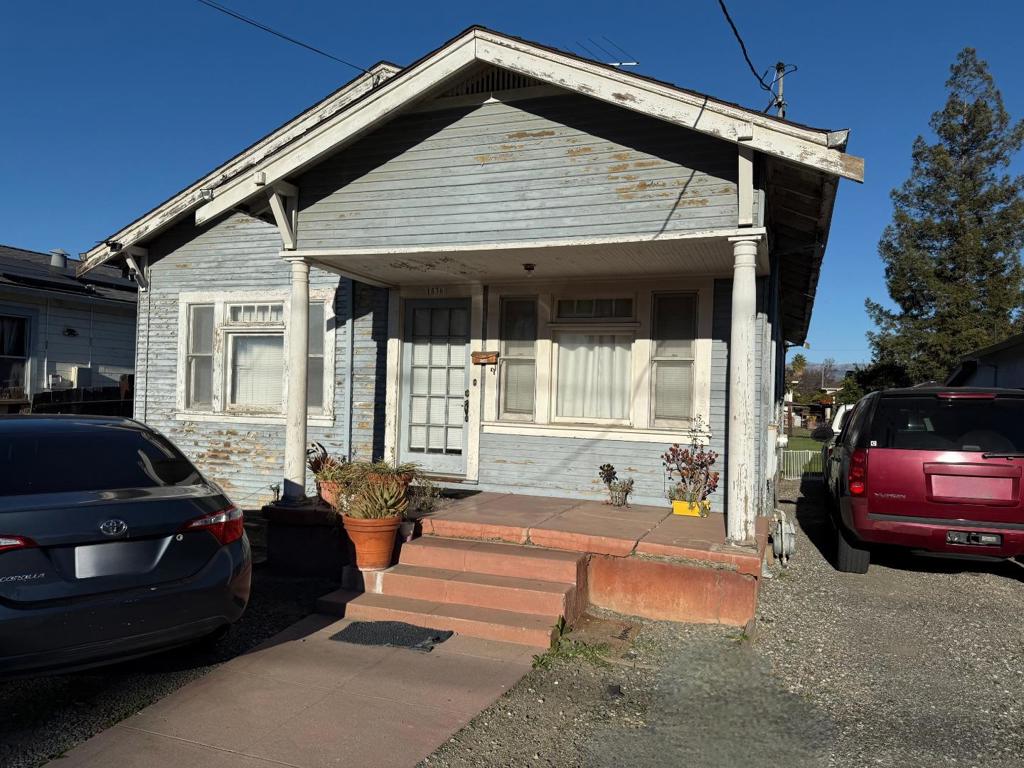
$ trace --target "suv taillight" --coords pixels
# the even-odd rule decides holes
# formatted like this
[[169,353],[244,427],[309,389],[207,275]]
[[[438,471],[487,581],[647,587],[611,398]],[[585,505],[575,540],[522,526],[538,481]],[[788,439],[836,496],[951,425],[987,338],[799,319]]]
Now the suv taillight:
[[867,451],[863,449],[857,449],[852,452],[849,463],[848,480],[848,489],[851,496],[863,496],[866,491],[867,461]]
[[244,521],[242,511],[232,505],[219,511],[190,521],[184,525],[181,532],[190,532],[200,530],[207,531],[213,535],[221,545],[226,545],[241,538],[244,532]]
[[36,546],[31,539],[25,537],[9,535],[0,535],[0,553],[8,551],[27,548]]

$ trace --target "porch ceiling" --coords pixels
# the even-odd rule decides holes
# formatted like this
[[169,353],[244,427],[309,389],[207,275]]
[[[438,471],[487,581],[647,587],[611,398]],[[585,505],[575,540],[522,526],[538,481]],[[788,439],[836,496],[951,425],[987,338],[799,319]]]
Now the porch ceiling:
[[[676,234],[640,239],[599,239],[477,244],[472,245],[372,248],[324,251],[318,250],[298,250],[288,254],[306,257],[314,265],[367,283],[392,287],[416,285],[496,283],[522,281],[527,275],[523,264],[534,264],[533,277],[542,280],[582,277],[602,279],[609,278],[693,275],[731,277],[733,266],[733,245],[729,237],[762,233],[758,228],[696,234]],[[768,274],[767,250],[762,243],[759,253],[758,274]]]

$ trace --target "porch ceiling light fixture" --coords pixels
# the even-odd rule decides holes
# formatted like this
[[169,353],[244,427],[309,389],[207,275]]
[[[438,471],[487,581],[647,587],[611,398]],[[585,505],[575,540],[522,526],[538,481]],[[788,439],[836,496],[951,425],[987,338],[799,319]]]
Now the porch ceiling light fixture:
[[524,263],[522,266],[528,277],[532,277],[536,266],[534,263]]

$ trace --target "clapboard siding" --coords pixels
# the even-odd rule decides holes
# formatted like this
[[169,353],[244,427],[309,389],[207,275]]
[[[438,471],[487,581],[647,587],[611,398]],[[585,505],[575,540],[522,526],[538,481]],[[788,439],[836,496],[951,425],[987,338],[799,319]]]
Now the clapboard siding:
[[481,437],[479,480],[481,489],[540,495],[603,499],[608,495],[597,473],[598,466],[607,462],[615,466],[621,478],[631,477],[636,481],[631,501],[640,504],[666,504],[667,483],[660,457],[668,445],[613,440],[511,435],[483,433]]
[[471,107],[407,114],[323,162],[300,179],[299,239],[302,248],[427,245],[530,240],[598,235],[635,235],[736,226],[736,154],[730,144],[583,97],[567,95],[509,103],[491,102]]
[[[288,291],[290,266],[280,258],[281,241],[275,226],[241,214],[234,214],[198,231],[189,222],[178,226],[149,244],[151,291],[140,296],[141,306],[138,334],[136,415],[171,438],[207,475],[223,486],[236,503],[251,509],[272,498],[271,487],[283,482],[284,424],[259,424],[228,418],[217,421],[180,420],[176,415],[179,294],[187,291]],[[311,288],[335,289],[335,419],[333,427],[309,426],[309,440],[322,442],[330,451],[346,455],[348,394],[346,388],[349,343],[347,318],[351,316],[349,281],[313,268],[310,277]],[[366,328],[376,324],[372,307],[358,307],[353,341],[358,356],[375,332]],[[362,285],[355,289],[358,303]],[[306,480],[312,493],[312,478]]]
[[[122,374],[131,374],[134,368],[136,309],[134,302],[118,303],[58,298],[30,295],[25,292],[3,291],[0,295],[0,313],[29,317],[30,382],[29,391],[33,393],[47,389],[47,376],[55,373],[71,381],[75,367],[91,367],[93,372],[90,386],[113,386],[118,384]],[[66,329],[72,329],[76,335],[65,335]]]

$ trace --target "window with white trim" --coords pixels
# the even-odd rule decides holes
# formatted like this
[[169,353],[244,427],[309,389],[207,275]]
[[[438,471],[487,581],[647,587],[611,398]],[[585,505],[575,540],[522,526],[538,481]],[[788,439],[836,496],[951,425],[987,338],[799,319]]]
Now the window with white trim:
[[505,418],[523,420],[533,419],[535,403],[536,369],[537,305],[536,298],[508,298],[501,301],[501,349],[499,354],[501,415]]
[[0,400],[22,399],[25,395],[26,373],[28,362],[28,323],[26,318],[13,316],[0,316]]
[[[237,301],[227,294],[212,300],[191,302],[184,300],[184,395],[180,400],[181,407],[188,412],[280,416],[284,414],[287,307],[285,301]],[[333,335],[327,324],[330,301],[312,298],[309,308],[309,340],[307,364],[307,405],[309,414],[326,414],[325,404],[330,402],[329,379],[326,375],[328,351],[333,349]]]
[[684,293],[660,294],[654,294],[652,312],[652,423],[656,426],[674,426],[689,420],[692,416],[694,377],[694,351],[697,321],[697,295]]
[[621,333],[558,331],[556,337],[556,378],[555,416],[557,420],[584,422],[608,422],[625,423],[629,421],[631,410],[631,392],[633,336]]
[[213,395],[214,304],[188,306],[188,334],[186,368],[186,406],[191,409],[200,410],[212,409]]

